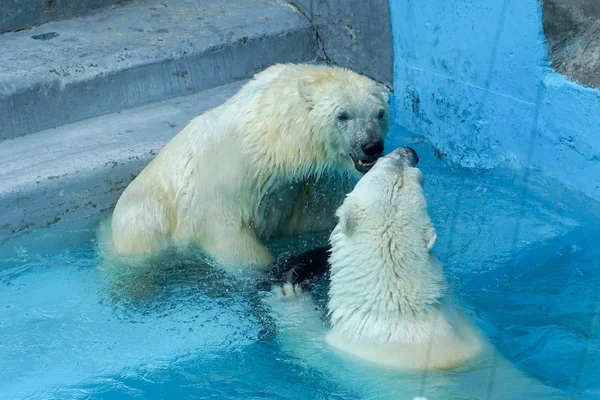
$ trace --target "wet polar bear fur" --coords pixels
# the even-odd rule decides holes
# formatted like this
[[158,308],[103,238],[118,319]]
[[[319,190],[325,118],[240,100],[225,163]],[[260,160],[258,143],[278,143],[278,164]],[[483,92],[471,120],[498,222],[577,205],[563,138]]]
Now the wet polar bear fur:
[[[111,223],[111,236],[114,252],[119,255],[143,255],[153,253],[169,245],[198,245],[210,256],[223,265],[264,267],[273,261],[273,257],[263,244],[265,240],[285,235],[330,230],[334,224],[334,212],[354,183],[341,175],[358,177],[367,170],[381,154],[389,123],[387,100],[389,94],[373,81],[349,70],[327,66],[279,64],[271,67],[258,74],[225,103],[197,117],[168,143],[165,147],[126,189],[116,204]],[[331,193],[327,198],[318,195],[328,188]]]
[[[485,338],[454,303],[440,263],[432,251],[437,236],[429,217],[423,189],[423,175],[416,165],[414,152],[407,148],[400,148],[380,160],[357,184],[336,213],[339,220],[331,235],[330,282],[328,307],[329,323],[323,320],[323,315],[308,292],[295,285],[276,286],[266,300],[277,322],[278,340],[283,350],[308,364],[334,376],[370,398],[411,398],[418,394],[441,399],[462,397],[494,399],[565,398],[560,392],[528,377],[502,358]],[[437,375],[431,377],[432,387],[423,393],[423,381],[408,372],[430,370],[460,370],[461,374]],[[405,370],[406,375],[389,372]],[[383,370],[373,369],[371,365],[379,365]],[[367,366],[356,361],[368,360]],[[343,362],[345,353],[351,356]],[[489,385],[490,377],[495,380]]]
[[[416,167],[416,155],[410,148],[400,148],[379,161],[358,183],[336,212],[338,223],[330,236],[331,252],[329,260],[331,271],[328,308],[332,327],[324,339],[331,346],[376,363],[404,369],[447,369],[459,366],[477,357],[484,348],[484,343],[477,331],[451,303],[441,264],[432,252],[436,239],[436,233],[429,216],[422,186],[424,176]],[[285,297],[299,292],[297,287],[288,285],[283,286],[281,292]]]

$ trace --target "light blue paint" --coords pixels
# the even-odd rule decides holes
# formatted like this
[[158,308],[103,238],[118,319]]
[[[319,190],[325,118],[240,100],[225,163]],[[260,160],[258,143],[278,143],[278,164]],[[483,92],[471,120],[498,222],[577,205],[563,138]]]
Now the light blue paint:
[[584,88],[574,83],[568,81],[560,74],[550,74],[544,79],[545,94],[541,109],[538,127],[538,132],[540,145],[535,148],[532,160],[533,164],[551,172],[559,178],[588,194],[596,198],[600,197],[600,91],[593,89]]
[[432,0],[425,2],[410,0],[390,0],[394,48],[394,85],[396,94],[397,122],[406,129],[427,136],[440,152],[465,166],[492,167],[505,163],[530,167],[556,177],[595,198],[600,198],[600,167],[599,163],[600,137],[600,92],[565,80],[549,68],[541,19],[542,11],[538,0]]

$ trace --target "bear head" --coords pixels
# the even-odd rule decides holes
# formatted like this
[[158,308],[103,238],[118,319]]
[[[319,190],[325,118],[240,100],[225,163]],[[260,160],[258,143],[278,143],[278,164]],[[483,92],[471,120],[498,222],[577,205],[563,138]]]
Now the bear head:
[[361,230],[366,230],[371,233],[382,229],[392,230],[397,237],[402,237],[408,234],[412,234],[411,242],[420,242],[424,244],[428,251],[434,246],[436,235],[428,216],[427,205],[423,190],[423,175],[416,165],[418,161],[418,157],[415,151],[409,147],[402,147],[379,159],[375,165],[356,185],[353,191],[348,195],[343,204],[337,211],[338,222],[338,231],[347,236],[351,236]]
[[315,130],[330,157],[335,160],[336,167],[340,170],[347,171],[356,176],[360,176],[371,169],[384,150],[384,140],[387,135],[390,123],[388,101],[389,96],[387,90],[369,78],[345,69],[331,68],[309,78],[298,80],[298,90],[300,97],[309,111],[310,119]]
[[[418,159],[416,152],[409,147],[402,147],[381,158],[377,162],[365,176],[361,178],[336,212],[338,222],[331,236],[332,245],[334,249],[331,261],[333,267],[336,261],[336,249],[340,249],[339,256],[344,258],[346,264],[349,256],[354,260],[363,259],[365,254],[369,254],[370,259],[379,258],[381,252],[396,252],[392,256],[404,257],[402,253],[420,258],[422,262],[427,262],[428,255],[435,243],[437,236],[428,214],[427,205],[423,190],[423,174],[416,166]],[[346,251],[356,251],[363,254],[349,255]]]

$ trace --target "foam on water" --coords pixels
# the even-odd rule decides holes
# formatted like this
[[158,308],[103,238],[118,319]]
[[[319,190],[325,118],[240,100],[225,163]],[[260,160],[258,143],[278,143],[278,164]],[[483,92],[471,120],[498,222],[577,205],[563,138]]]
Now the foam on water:
[[[113,399],[139,396],[145,398],[345,398],[361,398],[346,382],[335,381],[282,352],[276,342],[273,322],[264,316],[253,283],[202,270],[180,279],[181,272],[196,268],[194,259],[172,261],[176,267],[159,281],[153,298],[136,304],[113,297],[99,270],[94,237],[97,220],[90,220],[79,229],[64,225],[5,241],[0,250],[0,398],[62,399],[91,398]],[[600,234],[596,203],[548,179],[525,171],[461,169],[437,158],[433,149],[424,140],[396,131],[387,149],[408,143],[419,152],[432,218],[438,232],[436,251],[444,263],[458,299],[475,315],[476,321],[504,356],[531,376],[583,399],[599,396],[600,350],[598,319],[600,273],[598,241]],[[318,294],[322,303],[325,295],[322,287]],[[386,389],[381,387],[380,398],[386,398]],[[421,395],[431,398],[426,391],[409,398]]]

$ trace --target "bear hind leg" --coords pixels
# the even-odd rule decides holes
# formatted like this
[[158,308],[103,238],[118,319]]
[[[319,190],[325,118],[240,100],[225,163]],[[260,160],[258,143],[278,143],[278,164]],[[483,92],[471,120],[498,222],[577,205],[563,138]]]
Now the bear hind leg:
[[125,255],[144,255],[153,253],[166,247],[171,242],[171,223],[169,216],[167,207],[159,201],[154,199],[149,199],[127,207],[116,207],[111,222],[111,230],[114,247],[117,253]]

